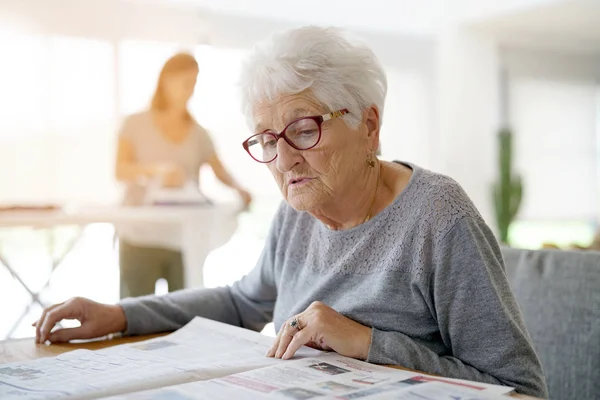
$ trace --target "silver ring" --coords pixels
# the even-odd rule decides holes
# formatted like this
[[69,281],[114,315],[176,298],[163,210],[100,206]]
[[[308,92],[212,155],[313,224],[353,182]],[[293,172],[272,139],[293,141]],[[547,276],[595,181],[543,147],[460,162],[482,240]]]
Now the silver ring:
[[296,316],[290,321],[289,326],[292,328],[296,328],[294,329],[300,330],[299,322]]

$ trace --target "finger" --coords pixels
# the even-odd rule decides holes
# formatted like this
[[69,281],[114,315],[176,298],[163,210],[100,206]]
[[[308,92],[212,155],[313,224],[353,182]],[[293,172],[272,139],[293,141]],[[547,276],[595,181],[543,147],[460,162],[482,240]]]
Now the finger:
[[297,351],[304,345],[311,341],[312,332],[309,328],[305,328],[294,335],[285,352],[281,358],[285,360],[292,358]]
[[[297,329],[293,328],[290,328],[285,331],[280,340],[278,348],[275,355],[275,358],[282,358],[283,355],[287,349],[288,346],[292,339],[293,339],[294,335],[298,333]],[[294,332],[291,331],[293,330]]]
[[285,323],[280,329],[275,339],[273,344],[266,354],[266,357],[274,357],[277,349],[279,345],[279,342],[285,326]]
[[281,358],[287,349],[288,346],[295,334],[297,334],[301,328],[305,324],[301,324],[299,316],[294,317],[298,320],[298,327],[291,327],[289,322],[286,323],[282,332],[281,338],[280,339],[278,348],[275,355],[276,358]]
[[87,339],[91,338],[89,330],[87,327],[81,326],[80,327],[59,329],[49,334],[48,339],[51,343],[62,343],[67,342],[73,339]]
[[41,340],[41,327],[48,313],[49,312],[59,306],[63,304],[64,303],[60,303],[51,306],[43,310],[42,314],[39,319],[35,324],[36,330],[36,342],[39,343],[43,343]]
[[57,322],[61,321],[62,319],[66,319],[77,318],[76,310],[72,303],[64,303],[60,305],[47,312],[40,328],[40,337],[41,343],[44,343],[47,339],[50,332],[53,329]]

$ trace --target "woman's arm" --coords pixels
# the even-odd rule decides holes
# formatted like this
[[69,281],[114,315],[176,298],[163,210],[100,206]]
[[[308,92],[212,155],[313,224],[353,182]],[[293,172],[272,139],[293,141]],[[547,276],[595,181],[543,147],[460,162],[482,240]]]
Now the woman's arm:
[[213,171],[215,175],[223,184],[236,190],[240,189],[241,187],[229,173],[225,168],[218,156],[214,151],[208,160],[208,163]]
[[244,189],[240,186],[226,169],[219,158],[215,151],[213,152],[208,161],[208,163],[213,171],[216,177],[224,184],[232,188],[238,192],[242,198],[242,199],[247,207],[252,200],[251,195]]
[[125,312],[127,323],[127,329],[126,334],[145,334],[158,332],[173,331],[185,325],[196,316],[200,316],[232,325],[259,331],[272,320],[274,306],[277,293],[271,272],[272,266],[267,261],[269,251],[265,250],[256,267],[239,281],[235,282],[231,287],[192,289],[181,290],[161,296],[152,295],[136,298],[123,299],[119,304]]
[[481,219],[463,218],[434,246],[432,258],[433,266],[427,283],[428,301],[438,323],[442,341],[448,350],[447,354],[439,355],[439,349],[432,349],[427,342],[418,341],[398,332],[389,332],[373,329],[368,361],[383,364],[395,364],[444,376],[512,386],[520,393],[547,398],[547,391],[541,365],[534,351],[518,307],[510,288],[503,266],[500,249],[491,231]]

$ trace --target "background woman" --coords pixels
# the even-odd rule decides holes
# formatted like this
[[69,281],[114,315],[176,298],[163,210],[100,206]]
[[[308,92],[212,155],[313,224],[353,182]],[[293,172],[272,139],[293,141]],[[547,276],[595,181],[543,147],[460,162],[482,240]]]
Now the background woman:
[[[194,56],[186,53],[179,53],[170,58],[161,70],[150,109],[130,116],[125,120],[119,135],[116,175],[117,179],[128,186],[125,197],[126,202],[133,202],[134,188],[156,184],[165,188],[181,188],[187,185],[198,186],[200,166],[207,163],[221,182],[237,191],[247,207],[251,201],[251,195],[237,183],[224,167],[217,154],[207,131],[194,120],[188,109],[188,103],[194,92],[199,68]],[[176,240],[173,226],[143,224],[119,228],[120,246],[120,258],[121,298],[155,293],[155,282],[162,277],[167,280],[170,291],[182,289],[184,285],[184,268],[182,254]]]

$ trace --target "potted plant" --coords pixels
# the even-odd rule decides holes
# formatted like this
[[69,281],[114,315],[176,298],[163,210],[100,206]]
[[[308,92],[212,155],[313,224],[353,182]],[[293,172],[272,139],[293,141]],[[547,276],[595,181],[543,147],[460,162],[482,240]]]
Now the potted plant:
[[509,128],[504,128],[498,134],[498,179],[493,185],[492,189],[499,240],[504,244],[509,245],[509,229],[517,214],[520,207],[523,193],[523,185],[521,177],[512,171],[513,156],[512,141],[513,135]]

